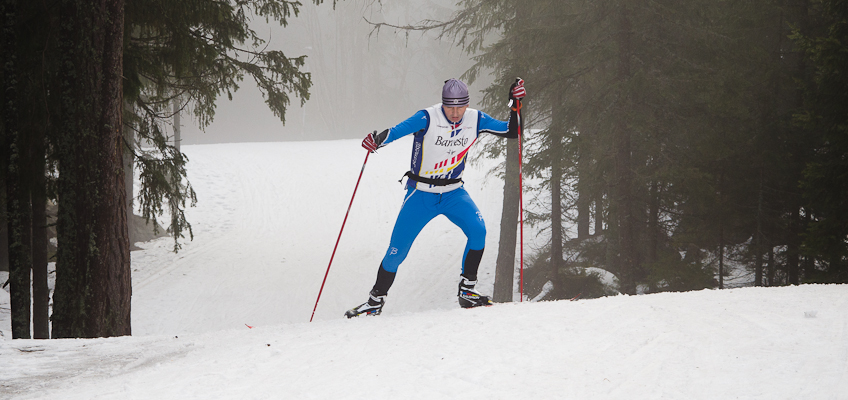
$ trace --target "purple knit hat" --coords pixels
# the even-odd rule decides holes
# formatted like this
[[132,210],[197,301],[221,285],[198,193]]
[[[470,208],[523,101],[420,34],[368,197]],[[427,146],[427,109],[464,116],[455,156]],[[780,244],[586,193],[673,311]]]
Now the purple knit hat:
[[450,79],[446,81],[442,91],[442,102],[444,106],[453,107],[459,107],[469,105],[469,93],[466,84],[456,79]]

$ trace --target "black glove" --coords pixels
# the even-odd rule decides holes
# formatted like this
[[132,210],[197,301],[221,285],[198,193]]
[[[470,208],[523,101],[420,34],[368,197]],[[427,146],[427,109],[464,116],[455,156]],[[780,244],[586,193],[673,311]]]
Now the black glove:
[[376,130],[372,133],[368,134],[362,141],[362,147],[372,152],[376,151],[378,148],[382,147],[383,143],[388,135],[388,128],[382,132],[378,134]]

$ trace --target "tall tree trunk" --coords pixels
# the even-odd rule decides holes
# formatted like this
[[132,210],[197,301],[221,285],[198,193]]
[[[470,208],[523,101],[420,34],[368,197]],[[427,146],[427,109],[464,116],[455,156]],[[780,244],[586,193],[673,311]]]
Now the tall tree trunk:
[[507,148],[506,156],[503,201],[498,252],[496,263],[496,268],[493,301],[498,302],[512,302],[514,290],[515,259],[519,210],[519,175],[518,145],[517,140],[508,140],[506,144]]
[[[30,282],[32,263],[32,213],[30,195],[28,188],[23,182],[23,173],[22,168],[25,163],[22,156],[18,151],[18,146],[13,144],[11,148],[12,153],[9,165],[7,188],[8,243],[10,267],[9,279],[10,287],[11,325],[13,339],[27,339],[31,338],[30,324],[31,320],[31,299]],[[20,131],[17,131],[17,139],[12,143],[21,143]]]
[[551,192],[551,244],[549,280],[554,284],[553,298],[557,298],[564,293],[559,277],[559,272],[564,265],[563,258],[563,241],[562,196],[561,192],[563,177],[562,165],[563,151],[562,144],[565,122],[561,112],[562,99],[560,94],[559,102],[555,103],[553,109],[554,115],[552,121],[550,136],[551,166],[551,176],[550,180]]
[[10,285],[11,326],[13,338],[31,338],[30,324],[31,320],[31,299],[30,280],[32,268],[32,212],[30,186],[26,177],[28,172],[25,168],[28,163],[27,151],[21,130],[14,130],[9,164],[7,187],[8,244],[10,265],[9,281]]
[[43,136],[38,139],[33,152],[33,164],[35,168],[33,172],[32,207],[32,281],[33,290],[32,311],[33,333],[35,339],[49,339],[49,299],[48,276],[48,252],[46,180],[45,178],[46,166],[44,141]]
[[719,225],[720,223],[719,232],[719,266],[718,270],[719,280],[719,289],[724,289],[724,277],[725,273],[724,269],[724,228],[722,220],[720,218]]
[[60,47],[66,69],[62,70],[62,125],[56,142],[60,168],[58,189],[60,202],[57,226],[59,249],[57,256],[57,278],[54,300],[53,337],[89,337],[131,335],[130,315],[131,295],[130,263],[123,167],[122,115],[121,88],[123,24],[123,0],[63,0],[61,7],[63,21]]
[[[134,184],[135,138],[135,132],[134,127],[127,124],[125,120],[122,123],[123,138],[125,145],[123,152],[124,178],[125,196],[126,218],[129,225],[133,214]],[[124,115],[132,114],[132,104],[128,101],[124,99],[122,103]],[[131,236],[130,240],[133,244],[133,239]]]
[[174,146],[179,153],[181,146],[181,126],[180,107],[180,103],[179,98],[175,98],[173,103],[174,121]]
[[30,338],[31,294],[30,290],[31,256],[31,224],[32,220],[30,192],[25,169],[28,159],[27,137],[19,123],[20,104],[19,85],[16,26],[18,15],[18,1],[7,0],[2,3],[2,23],[3,53],[5,57],[3,65],[3,87],[5,98],[2,106],[5,143],[7,160],[3,163],[8,169],[6,173],[6,186],[8,237],[11,326],[13,338]]
[[[616,124],[614,136],[616,183],[614,200],[617,204],[616,209],[618,218],[619,276],[622,292],[629,294],[636,294],[635,274],[637,270],[636,247],[634,232],[634,201],[632,193],[631,146],[631,129],[628,123],[628,117],[631,106],[630,101],[629,89],[623,88],[618,99]],[[617,77],[623,87],[630,80],[631,38],[632,33],[628,6],[622,3],[617,10],[618,15],[616,40],[618,47],[618,68]]]
[[761,169],[758,193],[758,197],[756,223],[756,232],[754,233],[753,244],[753,248],[755,259],[755,269],[754,286],[763,286],[763,245],[762,230],[763,208],[763,178],[762,169]]
[[13,133],[16,128],[15,120],[8,118],[16,114],[16,104],[6,97],[15,93],[16,81],[12,79],[15,68],[15,55],[13,51],[16,44],[14,19],[16,15],[14,6],[17,2],[2,0],[0,4],[0,54],[4,55],[3,61],[0,65],[3,70],[3,79],[0,83],[0,131],[0,179],[0,204],[2,208],[0,212],[0,271],[9,271],[9,256],[8,249],[9,239],[7,214],[8,202],[6,198],[11,146]]
[[651,182],[649,196],[648,235],[649,233],[648,250],[648,256],[647,263],[654,264],[658,262],[658,251],[660,234],[659,219],[659,209],[661,188],[658,182],[655,180]]
[[[802,260],[802,267],[801,271],[802,275],[805,279],[812,279],[815,273],[815,256],[810,254],[806,254]],[[804,213],[802,233],[806,231],[810,225],[812,221],[809,209],[805,209]]]
[[606,241],[605,262],[607,266],[607,270],[619,276],[619,290],[623,292],[623,283],[621,279],[621,259],[620,255],[619,214],[617,206],[617,201],[613,198],[616,196],[615,179],[611,179],[608,184],[609,201],[607,205],[607,225],[604,233]]
[[774,257],[774,247],[770,240],[768,244],[767,270],[767,274],[768,286],[776,286],[777,284],[775,281],[776,269]]
[[719,175],[718,190],[719,188],[719,198],[718,215],[719,235],[718,239],[719,249],[719,266],[718,270],[719,282],[719,289],[724,289],[724,277],[725,273],[724,268],[724,249],[725,245],[724,240],[724,212],[725,208],[724,203],[724,192],[723,188],[724,178],[724,174],[722,171]]
[[583,240],[589,237],[591,216],[590,211],[592,196],[590,192],[589,185],[588,170],[590,166],[591,159],[588,153],[588,141],[583,132],[579,132],[578,140],[577,187],[577,240]]
[[[800,210],[802,206],[800,193],[796,194],[792,193],[789,198],[790,215],[787,245],[787,276],[788,284],[796,285],[800,284],[800,247],[802,240],[802,235]],[[792,0],[789,5],[795,9],[791,14],[801,34],[809,37],[810,31],[810,22],[808,0]],[[791,151],[794,164],[798,171],[799,179],[808,160],[814,156],[810,154],[805,154],[805,147],[801,144],[807,137],[796,129],[793,135],[799,139],[795,139],[797,144]],[[803,82],[808,82],[811,78],[807,76],[807,59],[800,52],[796,52],[796,80]],[[803,109],[805,103],[803,85],[796,85],[795,92],[795,109]],[[796,184],[791,190],[798,190]]]
[[[0,201],[0,271],[9,271],[9,262],[8,245],[9,241],[8,232],[7,209],[6,194],[6,173],[8,165],[4,154],[4,160],[0,161],[0,165],[2,169],[0,173]],[[0,138],[5,132],[0,131]],[[0,141],[5,141],[5,139],[0,139]],[[5,142],[1,144],[5,146]]]
[[[796,201],[790,201],[791,208],[789,218],[787,246],[787,283],[793,285],[798,285],[800,281],[799,277],[800,245],[800,222],[799,207]],[[792,194],[791,197],[798,197]]]
[[[512,302],[514,293],[515,257],[520,206],[520,198],[522,189],[520,185],[520,152],[518,140],[507,140],[506,147],[505,173],[503,199],[498,252],[496,263],[496,272],[493,296],[493,302]],[[528,20],[531,8],[518,6],[516,10],[516,24],[521,30],[522,22]],[[517,55],[527,50],[516,45],[513,49]],[[519,64],[512,64],[513,69],[521,71],[523,67]],[[520,121],[520,131],[523,136],[523,116]],[[506,76],[516,76],[519,74],[513,73]],[[523,288],[519,288],[520,293]]]
[[603,233],[603,193],[598,193],[594,200],[594,235],[598,235]]

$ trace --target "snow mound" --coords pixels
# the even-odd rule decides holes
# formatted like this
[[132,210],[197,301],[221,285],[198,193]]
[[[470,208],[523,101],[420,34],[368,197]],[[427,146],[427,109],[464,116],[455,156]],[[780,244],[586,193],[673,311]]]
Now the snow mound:
[[203,334],[46,341],[22,340],[0,342],[0,397],[18,399],[112,399],[116,398],[195,399],[265,398],[412,399],[455,398],[469,394],[479,398],[508,399],[522,398],[685,399],[836,399],[848,392],[848,331],[848,285],[814,285],[797,287],[742,289],[611,297],[592,300],[503,304],[471,310],[453,309],[283,325],[258,326]]

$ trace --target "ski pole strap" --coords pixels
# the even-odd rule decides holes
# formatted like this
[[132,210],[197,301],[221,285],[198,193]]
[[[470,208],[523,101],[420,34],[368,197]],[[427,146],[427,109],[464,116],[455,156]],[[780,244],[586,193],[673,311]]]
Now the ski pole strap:
[[516,99],[513,103],[517,105],[514,107],[510,106],[510,109],[513,111],[518,112],[521,110],[522,106],[521,101]]
[[462,179],[435,179],[423,177],[412,173],[411,171],[407,171],[400,181],[402,181],[403,177],[407,177],[409,179],[414,181],[436,186],[445,186],[453,184],[462,182]]

